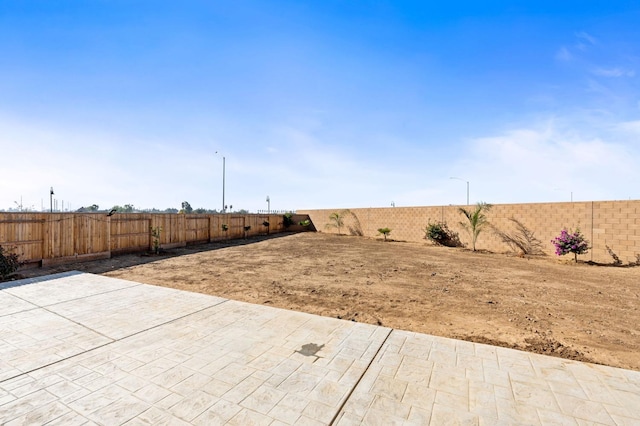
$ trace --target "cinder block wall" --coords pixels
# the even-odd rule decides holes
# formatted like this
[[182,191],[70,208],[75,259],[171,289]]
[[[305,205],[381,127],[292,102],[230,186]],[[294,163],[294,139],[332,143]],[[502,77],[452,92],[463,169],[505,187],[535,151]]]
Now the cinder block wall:
[[[555,256],[551,241],[564,228],[579,228],[589,241],[592,248],[588,254],[579,256],[579,259],[607,263],[614,261],[606,249],[606,245],[625,263],[637,261],[640,254],[640,199],[631,201],[604,201],[561,203],[505,204],[494,205],[487,215],[488,219],[495,228],[503,232],[515,232],[515,227],[510,218],[515,218],[533,232],[536,238],[542,242],[542,248],[546,254]],[[392,229],[391,238],[404,241],[427,242],[424,238],[424,230],[429,222],[445,222],[453,232],[457,232],[462,243],[470,247],[471,238],[459,223],[464,219],[458,208],[468,206],[428,206],[424,207],[357,208],[349,209],[352,214],[346,214],[345,227],[341,232],[347,234],[359,234],[368,237],[378,237],[377,229],[387,227]],[[476,248],[497,252],[508,252],[512,250],[493,230],[487,229],[478,238]],[[316,229],[321,232],[338,233],[338,229],[326,227],[331,213],[344,211],[343,209],[300,210],[297,214],[308,214]]]

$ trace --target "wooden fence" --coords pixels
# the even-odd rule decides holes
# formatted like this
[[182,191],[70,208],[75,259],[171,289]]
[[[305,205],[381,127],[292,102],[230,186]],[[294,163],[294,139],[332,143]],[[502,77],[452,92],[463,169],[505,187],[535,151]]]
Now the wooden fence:
[[[228,214],[153,214],[137,213],[108,215],[103,213],[0,213],[0,244],[8,251],[19,254],[21,262],[43,265],[112,257],[111,255],[151,250],[153,243],[152,229],[160,229],[159,243],[161,248],[171,248],[201,243],[284,232],[283,215],[251,214],[244,215]],[[294,222],[309,218],[305,215],[295,215]],[[298,227],[291,227],[286,230],[296,231]],[[263,224],[269,222],[269,227]]]

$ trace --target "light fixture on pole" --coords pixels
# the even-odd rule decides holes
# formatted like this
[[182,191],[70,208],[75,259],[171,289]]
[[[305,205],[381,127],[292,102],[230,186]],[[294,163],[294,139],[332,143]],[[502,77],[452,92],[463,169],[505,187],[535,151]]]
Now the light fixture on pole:
[[[225,156],[222,156],[223,161],[222,176],[222,209],[223,213],[226,213],[225,196],[225,186],[226,170],[225,172],[226,164],[226,160]],[[218,154],[217,150],[214,154]]]
[[268,214],[270,214],[270,197],[268,196],[266,197],[266,201],[268,204]]
[[52,214],[53,210],[53,201],[52,196],[53,198],[54,192],[53,187],[51,187],[50,190],[50,211]]
[[459,180],[466,182],[466,187],[467,193],[466,191],[467,201],[467,205],[469,205],[469,181],[458,177],[450,177],[450,179],[454,179]]

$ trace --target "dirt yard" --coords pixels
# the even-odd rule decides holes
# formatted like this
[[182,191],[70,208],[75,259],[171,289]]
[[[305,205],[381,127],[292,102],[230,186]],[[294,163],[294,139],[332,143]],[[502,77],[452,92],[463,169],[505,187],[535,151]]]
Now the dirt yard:
[[151,284],[210,294],[227,298],[349,320],[520,349],[532,352],[626,368],[640,370],[640,267],[625,268],[574,263],[572,258],[543,257],[529,258],[432,246],[427,243],[387,242],[359,237],[329,235],[321,233],[303,233],[195,246],[174,250],[160,257],[133,255],[120,256],[107,260],[23,271],[24,277],[76,269]]

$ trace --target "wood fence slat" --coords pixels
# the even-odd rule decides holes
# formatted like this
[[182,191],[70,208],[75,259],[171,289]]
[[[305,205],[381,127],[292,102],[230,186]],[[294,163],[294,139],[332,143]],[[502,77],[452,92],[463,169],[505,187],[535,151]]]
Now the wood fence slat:
[[[0,212],[0,244],[4,247],[13,247],[20,256],[21,261],[52,264],[108,257],[113,253],[118,253],[150,250],[152,245],[151,228],[158,227],[162,229],[160,236],[161,247],[168,248],[203,242],[240,238],[245,236],[244,226],[251,226],[247,236],[265,234],[267,230],[262,224],[266,219],[270,222],[269,232],[274,233],[283,230],[281,216],[276,215],[198,214],[154,214],[142,213],[118,214],[111,216],[101,213],[72,213]],[[223,223],[229,227],[226,232],[222,230]]]

